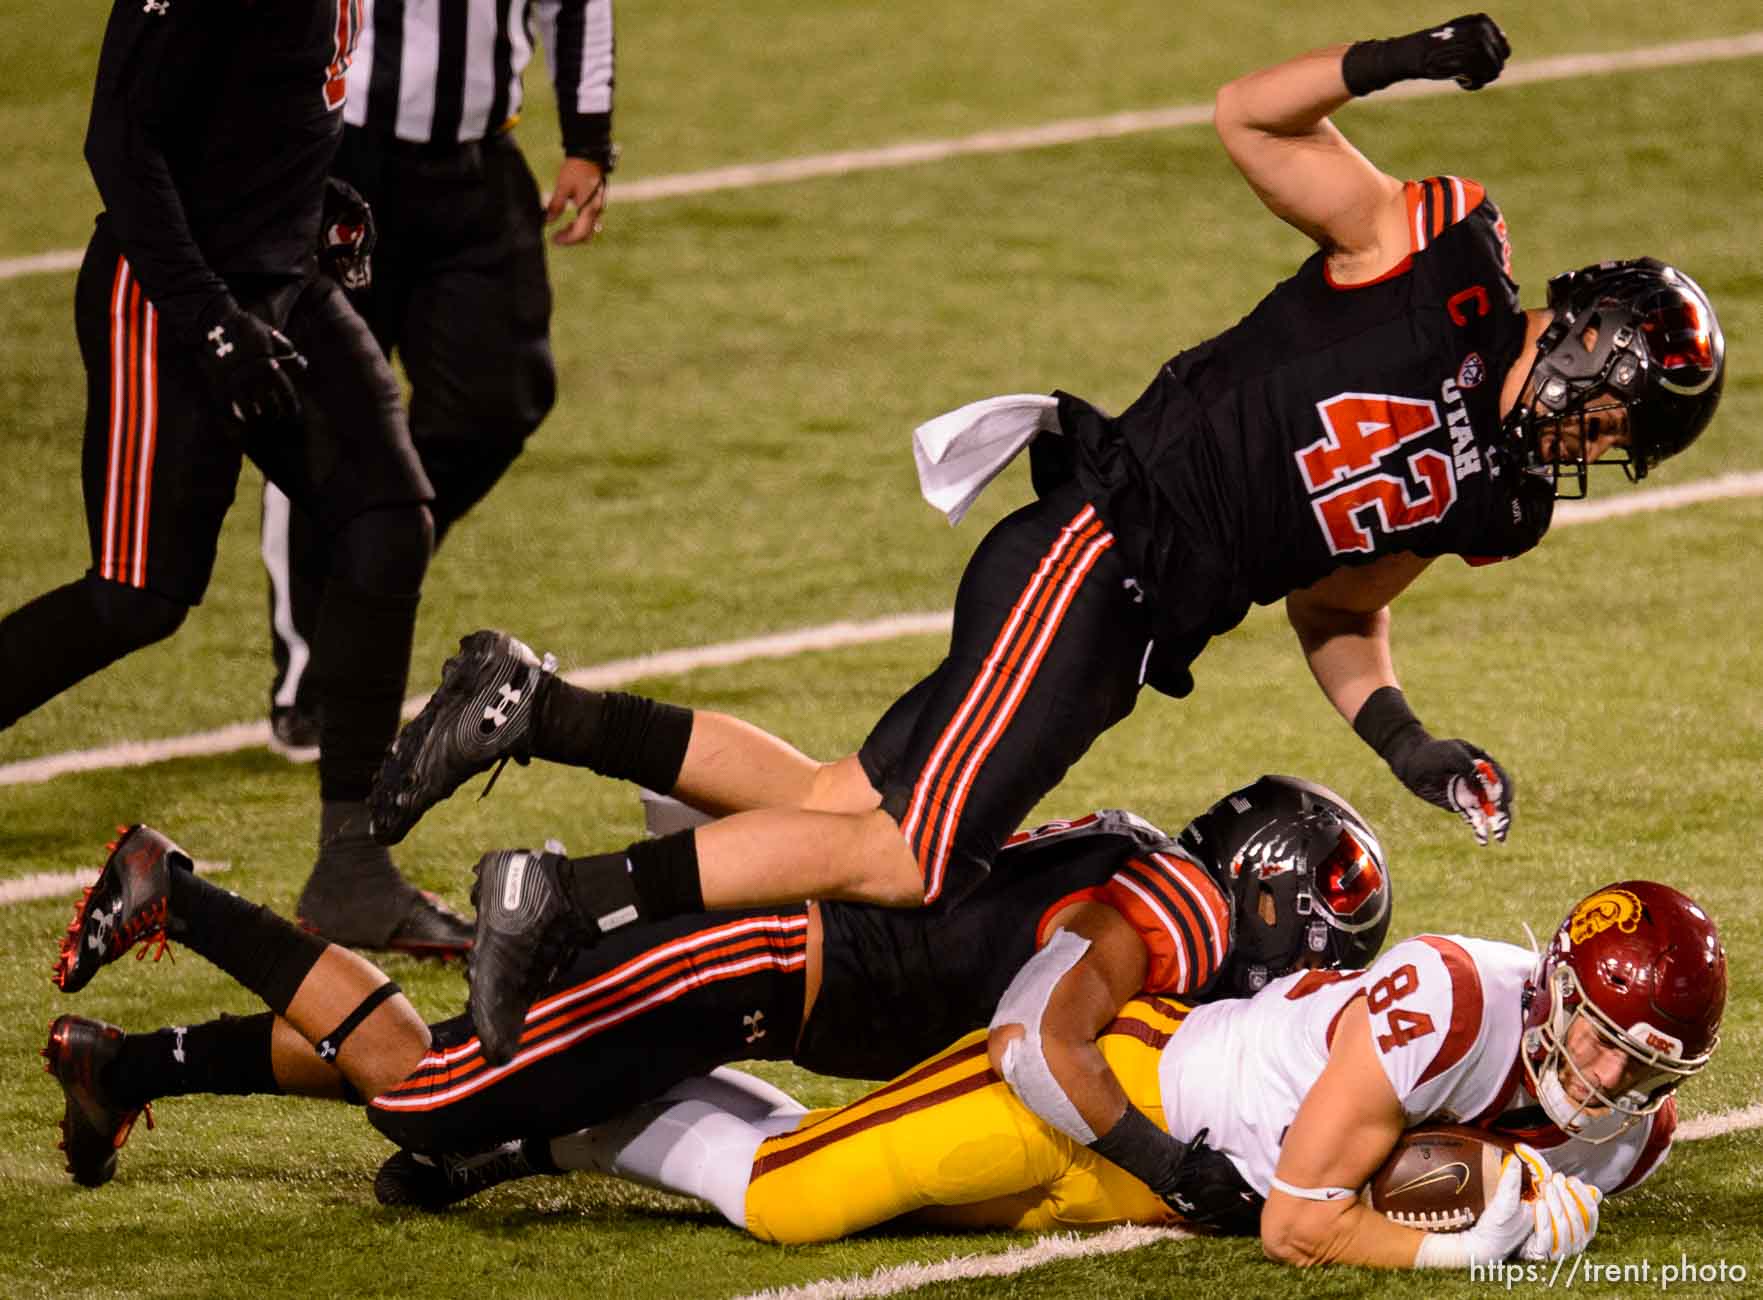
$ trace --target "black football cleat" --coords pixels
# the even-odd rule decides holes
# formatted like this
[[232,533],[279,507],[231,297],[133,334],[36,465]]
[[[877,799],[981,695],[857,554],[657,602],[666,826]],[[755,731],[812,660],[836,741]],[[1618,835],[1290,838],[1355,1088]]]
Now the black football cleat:
[[73,993],[84,987],[100,968],[123,956],[138,942],[156,942],[155,961],[167,950],[166,930],[171,870],[193,871],[192,858],[166,836],[144,824],[119,829],[120,834],[95,883],[84,892],[62,941],[52,977],[62,992]]
[[531,757],[532,720],[541,686],[556,670],[555,656],[542,657],[507,633],[484,629],[462,638],[458,653],[446,662],[441,683],[415,719],[403,728],[381,765],[368,800],[373,838],[386,845],[400,842],[429,808],[454,792],[466,779],[495,765],[505,765],[510,757],[524,765]]
[[516,849],[486,853],[474,867],[475,881],[471,897],[477,909],[475,939],[468,965],[468,1011],[490,1065],[502,1065],[512,1058],[519,1045],[526,1013],[536,992],[562,962],[580,933],[557,872],[565,859],[559,854]]
[[437,894],[421,889],[386,944],[387,949],[418,957],[433,958],[444,961],[466,958],[473,947],[473,930],[470,922],[443,902]]
[[375,951],[386,951],[445,962],[465,959],[473,947],[472,923],[448,906],[436,893],[410,887],[407,900],[392,905],[402,908],[401,915],[392,922],[388,933],[385,921],[374,918],[370,904],[360,904],[337,911],[318,911],[309,894],[303,894],[297,907],[296,920],[301,928],[339,946]]
[[150,1130],[154,1123],[150,1104],[132,1108],[119,1105],[106,1095],[101,1079],[105,1068],[114,1060],[126,1035],[114,1025],[66,1014],[51,1022],[48,1042],[42,1052],[48,1073],[54,1076],[64,1091],[65,1105],[60,1146],[65,1153],[67,1171],[77,1185],[96,1188],[111,1180],[117,1168],[117,1152],[126,1141],[138,1117],[144,1113]]
[[537,1169],[527,1159],[523,1140],[515,1140],[484,1152],[468,1155],[445,1153],[430,1155],[404,1150],[397,1151],[381,1165],[374,1182],[375,1197],[381,1205],[391,1207],[413,1207],[434,1212],[458,1203],[499,1184],[554,1171]]
[[374,841],[368,831],[369,816],[364,803],[327,801],[321,816],[320,850],[310,875],[296,902],[295,917],[304,928],[342,946],[385,951],[399,951],[420,957],[463,958],[471,947],[472,923],[446,906],[436,895],[419,889],[402,875],[386,847]]

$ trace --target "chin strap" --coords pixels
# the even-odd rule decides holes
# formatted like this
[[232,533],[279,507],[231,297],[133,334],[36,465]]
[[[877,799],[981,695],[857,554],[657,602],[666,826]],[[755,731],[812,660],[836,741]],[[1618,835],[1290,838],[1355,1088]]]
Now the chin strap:
[[1542,956],[1540,946],[1533,931],[1528,922],[1520,922],[1530,947],[1533,956],[1538,957]]

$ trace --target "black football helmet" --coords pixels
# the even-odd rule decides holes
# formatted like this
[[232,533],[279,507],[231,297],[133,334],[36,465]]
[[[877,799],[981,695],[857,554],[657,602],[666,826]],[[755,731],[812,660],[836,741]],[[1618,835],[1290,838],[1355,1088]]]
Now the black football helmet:
[[1249,996],[1274,979],[1303,968],[1359,968],[1369,965],[1381,948],[1390,924],[1392,892],[1388,867],[1380,843],[1364,818],[1336,793],[1314,782],[1269,774],[1219,800],[1180,832],[1178,844],[1207,868],[1232,900],[1231,949],[1215,993]]
[[[1684,273],[1651,257],[1600,263],[1550,279],[1547,305],[1554,317],[1538,339],[1533,368],[1503,430],[1507,445],[1524,471],[1550,479],[1559,497],[1585,496],[1587,416],[1619,407],[1626,411],[1630,440],[1598,462],[1623,465],[1631,480],[1640,481],[1659,462],[1685,449],[1710,421],[1724,387],[1724,339],[1708,296]],[[1541,435],[1561,430],[1577,422],[1580,451],[1573,457],[1542,459]],[[1563,491],[1563,478],[1574,486]]]

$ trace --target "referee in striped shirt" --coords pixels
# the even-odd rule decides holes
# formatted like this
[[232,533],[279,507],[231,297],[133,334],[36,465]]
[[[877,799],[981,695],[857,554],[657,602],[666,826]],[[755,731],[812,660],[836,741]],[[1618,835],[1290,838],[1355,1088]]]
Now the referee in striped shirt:
[[[346,133],[333,170],[370,201],[379,233],[370,286],[351,295],[385,351],[399,354],[410,383],[410,431],[437,496],[432,504],[438,545],[452,524],[489,492],[554,404],[555,374],[549,339],[551,300],[543,243],[545,225],[558,222],[553,241],[560,245],[587,245],[599,233],[615,154],[611,136],[614,54],[612,0],[366,0],[362,34],[347,76]],[[324,571],[325,541],[273,486],[264,498],[263,555],[268,571],[276,674],[271,698],[272,746],[295,760],[316,757],[316,683],[308,670]],[[554,76],[564,157],[546,202],[514,138],[523,100],[522,76],[539,44]]]

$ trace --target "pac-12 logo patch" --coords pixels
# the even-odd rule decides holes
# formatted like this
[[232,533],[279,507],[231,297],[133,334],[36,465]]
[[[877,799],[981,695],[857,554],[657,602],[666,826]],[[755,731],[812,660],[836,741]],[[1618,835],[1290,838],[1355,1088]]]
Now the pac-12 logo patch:
[[1461,389],[1471,389],[1477,387],[1486,377],[1486,365],[1479,353],[1471,352],[1461,363],[1457,376],[1457,386]]

